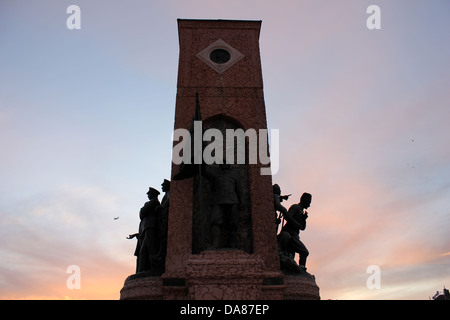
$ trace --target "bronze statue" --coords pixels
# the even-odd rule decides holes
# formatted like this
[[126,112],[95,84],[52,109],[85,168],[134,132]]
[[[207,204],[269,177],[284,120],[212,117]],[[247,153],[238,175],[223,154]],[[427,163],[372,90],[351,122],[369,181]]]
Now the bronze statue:
[[136,273],[141,272],[150,272],[151,275],[157,276],[164,273],[167,248],[168,215],[169,205],[170,181],[164,179],[162,185],[162,190],[165,194],[160,204],[158,199],[159,191],[150,187],[147,195],[150,201],[146,202],[140,211],[140,217],[139,232],[128,236],[127,239],[132,239],[137,237],[138,241],[134,255],[137,256]]
[[170,181],[169,182],[166,178],[161,185],[162,190],[165,194],[162,199],[159,207],[158,208],[159,228],[159,232],[160,246],[158,254],[158,262],[160,265],[160,270],[164,273],[165,265],[165,259],[167,251],[168,222],[169,206],[170,185]]
[[147,195],[149,199],[140,210],[140,217],[139,232],[129,236],[128,240],[138,236],[138,240],[135,252],[135,256],[137,256],[137,262],[136,273],[147,271],[157,274],[156,266],[157,258],[157,254],[159,250],[159,237],[157,208],[160,204],[158,199],[159,191],[151,187],[150,187]]
[[219,168],[210,166],[204,166],[203,172],[204,176],[211,180],[213,187],[212,212],[210,218],[212,245],[212,249],[220,248],[220,240],[224,225],[228,226],[226,229],[228,237],[225,247],[230,248],[236,248],[237,240],[237,233],[239,214],[238,208],[245,206],[242,189],[239,178],[229,164],[220,164]]
[[[276,233],[278,233],[278,226],[282,221],[282,217],[284,220],[284,216],[288,213],[287,209],[280,203],[284,200],[288,200],[288,199],[290,195],[281,196],[281,189],[278,184],[274,184],[273,187],[274,205],[275,215]],[[277,212],[278,210],[279,214],[277,216]]]
[[[308,217],[308,213],[304,210],[310,207],[312,196],[308,193],[303,193],[299,203],[292,205],[285,216],[287,223],[283,226],[282,230],[278,236],[278,244],[281,268],[289,271],[298,272],[306,272],[306,260],[309,254],[308,250],[300,240],[299,234],[301,230],[305,230],[306,226],[306,220]],[[299,253],[299,265],[297,266],[294,260],[295,253]]]

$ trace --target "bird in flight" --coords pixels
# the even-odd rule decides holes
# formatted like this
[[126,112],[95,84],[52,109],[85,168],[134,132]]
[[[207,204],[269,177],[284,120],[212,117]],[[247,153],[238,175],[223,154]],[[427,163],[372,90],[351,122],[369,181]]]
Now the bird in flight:
[[119,219],[119,215],[118,217],[114,217],[114,220],[118,220]]

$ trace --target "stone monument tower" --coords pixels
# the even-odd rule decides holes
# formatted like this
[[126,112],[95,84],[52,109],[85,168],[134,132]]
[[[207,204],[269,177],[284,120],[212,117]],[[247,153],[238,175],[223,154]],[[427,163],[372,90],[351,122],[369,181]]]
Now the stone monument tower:
[[[277,248],[277,238],[274,217],[274,207],[271,174],[262,174],[262,169],[270,167],[267,163],[248,161],[252,150],[248,136],[245,141],[245,164],[233,162],[228,169],[237,178],[233,180],[239,187],[239,206],[233,207],[235,211],[233,228],[222,222],[220,236],[214,233],[214,210],[219,206],[214,197],[217,190],[214,180],[206,176],[207,168],[220,170],[220,165],[214,164],[201,167],[195,175],[177,179],[181,166],[172,162],[168,226],[167,249],[164,273],[160,276],[148,276],[139,273],[128,277],[121,292],[121,299],[299,299],[319,299],[319,289],[313,279],[283,274],[280,270],[280,261]],[[225,137],[227,132],[241,129],[245,132],[252,129],[256,132],[259,149],[262,142],[267,144],[267,126],[259,43],[261,21],[221,20],[192,20],[178,19],[178,26],[180,51],[174,129],[189,129],[192,125],[194,115],[201,111],[202,129],[218,129]],[[227,237],[233,239],[231,246],[227,241]]]

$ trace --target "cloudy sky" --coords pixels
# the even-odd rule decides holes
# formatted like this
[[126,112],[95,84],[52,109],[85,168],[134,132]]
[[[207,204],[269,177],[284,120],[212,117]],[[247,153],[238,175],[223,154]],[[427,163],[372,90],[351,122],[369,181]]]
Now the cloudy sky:
[[[137,232],[139,209],[146,200],[148,186],[160,188],[163,178],[170,178],[171,154],[178,60],[177,18],[263,20],[260,41],[268,128],[280,130],[280,168],[273,181],[281,186],[283,193],[293,193],[286,206],[294,204],[305,190],[313,194],[307,229],[301,236],[310,253],[307,270],[315,275],[323,299],[427,299],[444,286],[450,287],[450,54],[450,4],[447,0],[397,1],[374,0],[314,1],[209,0],[121,1],[98,0],[34,1],[2,0],[0,4],[0,262],[0,299],[118,299],[124,279],[135,271],[134,241],[126,240],[126,235]],[[81,30],[69,30],[66,26],[67,6],[77,4],[81,10]],[[381,7],[381,30],[368,30],[366,8],[373,3]],[[80,266],[81,289],[69,289],[67,268],[72,265]],[[380,269],[381,288],[369,290],[367,268],[374,265]]]

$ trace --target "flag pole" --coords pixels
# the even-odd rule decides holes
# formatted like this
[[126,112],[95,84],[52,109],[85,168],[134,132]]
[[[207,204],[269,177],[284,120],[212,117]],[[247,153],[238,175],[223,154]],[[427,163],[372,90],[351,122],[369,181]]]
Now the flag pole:
[[[205,246],[205,233],[204,229],[205,229],[206,220],[203,214],[203,182],[202,171],[203,155],[202,153],[200,163],[198,164],[199,180],[199,195],[200,199],[199,204],[199,211],[201,222],[201,227],[200,225],[201,233],[200,235],[201,239],[201,245],[202,251],[206,249]],[[198,89],[197,87],[196,94],[196,112],[195,112],[197,120],[202,121],[200,110],[199,98],[198,95]],[[200,149],[203,151],[203,148]],[[202,135],[203,137],[203,133],[202,131]]]

